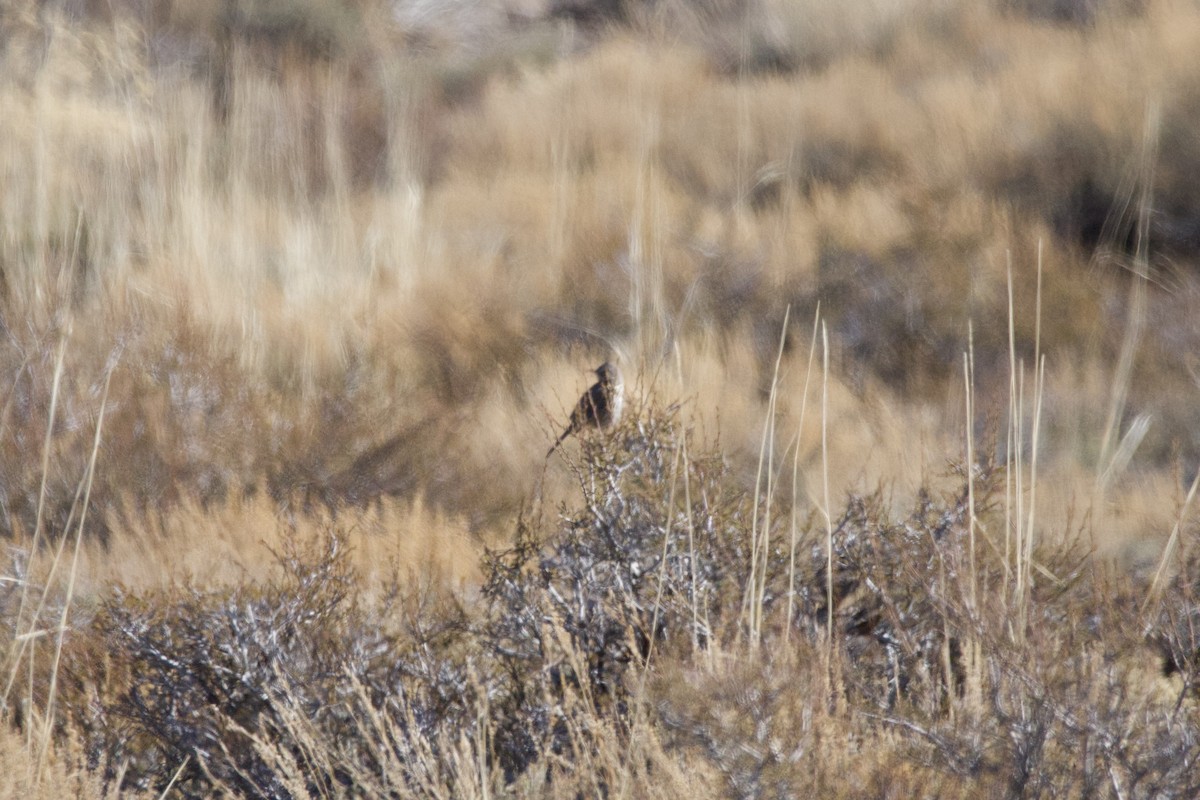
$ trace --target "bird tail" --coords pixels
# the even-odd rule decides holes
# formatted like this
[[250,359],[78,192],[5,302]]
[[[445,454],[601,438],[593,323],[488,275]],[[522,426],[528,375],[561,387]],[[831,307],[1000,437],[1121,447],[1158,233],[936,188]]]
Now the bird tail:
[[546,458],[548,459],[560,445],[571,433],[573,429],[569,426],[558,438],[551,448],[547,451]]

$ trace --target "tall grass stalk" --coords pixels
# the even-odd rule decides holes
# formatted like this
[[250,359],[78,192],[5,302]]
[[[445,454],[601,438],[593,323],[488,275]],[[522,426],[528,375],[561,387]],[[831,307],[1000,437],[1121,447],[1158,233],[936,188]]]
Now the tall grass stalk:
[[[1035,297],[1034,378],[1034,404],[1029,459],[1029,494],[1026,527],[1021,539],[1025,548],[1018,554],[1020,583],[1024,590],[1021,596],[1021,623],[1024,628],[1027,617],[1027,604],[1031,578],[1031,568],[1035,535],[1037,470],[1045,371],[1045,359],[1040,350],[1043,263],[1042,258],[1042,244],[1039,239],[1038,247]],[[1018,466],[1018,471],[1023,469],[1023,460]],[[1018,519],[1018,525],[1023,523]]]
[[978,586],[976,552],[976,533],[977,521],[975,499],[974,400],[973,326],[969,321],[968,328],[968,349],[963,354],[963,366],[966,414],[966,439],[968,507],[968,538],[969,560],[969,596],[972,613],[977,613],[978,605]]
[[[1008,257],[1007,270],[1010,390],[1005,473],[1005,606],[1016,613],[1009,616],[1010,634],[1018,641],[1024,640],[1036,526],[1036,495],[1037,467],[1045,373],[1045,359],[1040,350],[1042,266],[1042,250],[1039,242],[1035,296],[1034,371],[1031,403],[1033,416],[1028,456],[1029,472],[1026,477],[1026,392],[1024,359],[1017,359],[1015,339],[1015,308],[1011,252]],[[970,366],[968,361],[968,395]]]
[[[170,780],[163,789],[159,796],[159,800],[165,800],[169,795],[186,768],[189,764],[191,759],[191,755],[186,755]],[[120,781],[116,781],[115,785],[120,785]]]
[[[697,571],[695,540],[695,525],[692,512],[692,501],[690,477],[690,463],[687,447],[687,429],[680,429],[679,446],[682,453],[685,508],[687,528],[689,562],[690,601],[692,622],[690,635],[693,658],[699,650],[699,601],[697,589]],[[675,358],[677,375],[680,385],[683,385],[682,360],[677,342],[673,347]]]
[[[29,589],[44,527],[44,511],[49,470],[50,451],[59,398],[66,351],[70,333],[69,324],[60,341],[55,357],[55,364],[51,388],[51,395],[41,461],[41,477],[33,538],[29,546],[26,567],[16,619],[16,630],[20,630],[28,607]],[[3,693],[0,697],[0,710],[7,709],[11,692],[28,643],[32,641],[33,636],[23,637],[18,636],[10,646],[10,670]],[[36,629],[36,616],[29,623],[29,633]]]
[[[1011,568],[1015,533],[1013,523],[1014,516],[1013,511],[1014,502],[1019,502],[1020,488],[1020,473],[1014,474],[1018,461],[1020,442],[1020,423],[1017,387],[1018,377],[1015,338],[1015,317],[1013,292],[1012,257],[1009,251],[1007,258],[1008,336],[1008,348],[1010,377],[1009,384],[1008,424],[1006,428],[1004,525],[1005,530],[1004,565],[1005,572],[1004,601],[1006,607],[1010,599],[1009,594],[1013,582]],[[1020,519],[1019,508],[1015,518]]]
[[114,362],[107,370],[98,413],[93,443],[85,475],[85,488],[76,531],[71,567],[67,578],[66,595],[64,599],[56,632],[55,650],[50,673],[50,679],[46,703],[45,722],[35,774],[36,779],[40,781],[54,726],[58,679],[64,636],[67,629],[67,621],[74,595],[83,536],[95,473],[96,461],[102,434],[112,374],[116,366]]
[[1178,544],[1178,540],[1197,490],[1200,485],[1200,468],[1198,468],[1164,548],[1146,596],[1140,610],[1144,618],[1148,608],[1158,600],[1161,590],[1162,579],[1166,571],[1168,564],[1173,557]]
[[1038,457],[1045,378],[1045,356],[1038,365],[1034,381],[1033,415],[1029,459],[1028,505],[1026,526],[1022,539],[1024,548],[1020,555],[1020,560],[1018,566],[1022,589],[1019,606],[1021,629],[1023,633],[1028,619],[1028,607],[1029,595],[1032,589],[1032,571],[1036,524],[1036,501]]
[[[827,643],[826,656],[828,660],[827,667],[832,668],[833,643],[833,619],[834,615],[833,602],[833,531],[829,485],[828,434],[829,345],[826,322],[821,320],[821,331],[823,358],[822,412],[821,448],[822,454],[823,514],[826,526],[826,595],[827,606],[826,623]],[[827,668],[827,675],[831,674]]]
[[[969,584],[968,595],[969,610],[973,623],[978,626],[980,620],[978,593],[978,567],[976,545],[976,536],[979,523],[976,511],[975,472],[976,463],[974,433],[975,417],[974,342],[973,323],[968,321],[968,348],[963,354],[963,366],[966,414],[966,428],[968,515],[968,534]],[[963,647],[964,651],[965,695],[968,707],[977,713],[982,706],[983,670],[982,641],[973,628],[965,637]],[[953,674],[948,670],[947,675]]]
[[793,455],[792,484],[792,502],[790,526],[789,560],[787,604],[784,634],[785,643],[789,641],[794,614],[795,600],[795,582],[796,552],[798,541],[797,513],[799,504],[798,483],[798,466],[813,362],[815,354],[820,316],[820,306],[819,301],[814,312],[813,328],[810,340],[810,351],[808,356]]
[[1160,122],[1157,104],[1152,103],[1147,107],[1139,172],[1140,187],[1135,242],[1133,273],[1128,292],[1128,312],[1116,369],[1112,378],[1108,411],[1103,431],[1097,464],[1096,491],[1099,500],[1103,500],[1103,496],[1119,469],[1118,460],[1122,457],[1121,448],[1116,445],[1129,393],[1136,356],[1146,324],[1150,270],[1148,251],[1153,199],[1153,171],[1156,160]]
[[[750,645],[755,648],[760,644],[762,632],[768,567],[770,559],[770,534],[775,472],[774,467],[775,433],[779,372],[786,342],[790,309],[790,303],[785,311],[777,354],[773,370],[766,417],[764,421],[756,478],[751,537],[752,541],[751,576],[749,587],[750,619]],[[759,509],[764,457],[766,462],[765,504],[761,527],[759,523]]]

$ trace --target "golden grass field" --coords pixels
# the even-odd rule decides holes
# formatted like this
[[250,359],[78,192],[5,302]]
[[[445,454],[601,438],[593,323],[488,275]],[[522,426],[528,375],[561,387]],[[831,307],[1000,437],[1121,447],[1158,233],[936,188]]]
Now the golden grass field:
[[[0,797],[1200,797],[1200,551],[1191,503],[1200,460],[1200,11],[1193,0],[691,0],[422,2],[418,0],[0,0]],[[623,365],[631,409],[614,432],[576,437],[544,456],[603,360]]]

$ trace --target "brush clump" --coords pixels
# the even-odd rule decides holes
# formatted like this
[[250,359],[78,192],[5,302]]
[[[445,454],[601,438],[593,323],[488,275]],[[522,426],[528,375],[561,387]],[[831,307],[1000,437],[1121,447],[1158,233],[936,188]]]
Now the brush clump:
[[[975,489],[920,496],[913,511],[895,518],[880,494],[847,497],[832,535],[834,574],[826,573],[825,532],[815,515],[795,536],[800,557],[778,544],[763,557],[761,594],[750,593],[752,494],[738,489],[718,451],[697,442],[675,408],[649,406],[604,435],[589,439],[567,465],[580,495],[554,512],[536,503],[522,515],[509,544],[484,552],[479,592],[453,592],[436,583],[407,583],[394,574],[370,592],[351,561],[352,532],[334,523],[314,536],[285,537],[271,570],[257,581],[220,590],[176,589],[113,593],[70,635],[62,667],[56,732],[112,790],[155,792],[168,785],[186,797],[459,796],[482,793],[554,797],[619,784],[663,798],[686,789],[714,796],[772,793],[853,796],[865,785],[935,786],[938,796],[966,797],[1005,791],[1081,791],[1098,781],[1145,781],[1170,797],[1196,789],[1186,762],[1195,746],[1176,729],[1189,723],[1169,710],[1194,705],[1195,643],[1180,623],[1191,607],[1184,577],[1161,602],[1144,636],[1130,601],[1146,590],[1125,576],[1092,567],[1080,547],[1068,543],[1035,547],[1036,585],[1019,606],[1003,551],[985,549],[971,562],[970,524],[984,531],[1002,522],[1003,471],[984,462],[970,475]],[[762,623],[758,644],[748,643],[746,621],[752,602]],[[49,680],[43,663],[31,673],[37,703]],[[38,730],[38,716],[16,714],[17,729]],[[1078,760],[1079,747],[1093,747],[1091,760]],[[787,544],[782,520],[772,540]]]

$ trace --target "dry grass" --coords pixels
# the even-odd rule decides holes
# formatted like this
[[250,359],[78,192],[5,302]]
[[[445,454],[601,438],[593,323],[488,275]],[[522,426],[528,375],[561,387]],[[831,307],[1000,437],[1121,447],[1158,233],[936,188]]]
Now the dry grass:
[[[1197,756],[1197,547],[1185,496],[1200,462],[1198,269],[1200,12],[1185,0],[860,2],[460,3],[264,0],[225,13],[212,3],[0,3],[0,558],[0,798],[79,796],[582,796],[1188,796],[1198,789],[1182,765]],[[569,441],[549,462],[542,458],[597,362],[623,361],[634,414],[614,437]],[[1165,539],[1177,526],[1177,544],[1148,603]]]

